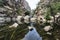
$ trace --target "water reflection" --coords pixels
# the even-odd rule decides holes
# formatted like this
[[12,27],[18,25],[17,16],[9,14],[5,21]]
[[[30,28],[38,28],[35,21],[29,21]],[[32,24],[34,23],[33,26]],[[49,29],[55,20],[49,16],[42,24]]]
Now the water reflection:
[[25,36],[23,40],[42,40],[42,36],[41,38],[40,36],[37,32],[35,28],[33,28],[33,30],[28,32]]

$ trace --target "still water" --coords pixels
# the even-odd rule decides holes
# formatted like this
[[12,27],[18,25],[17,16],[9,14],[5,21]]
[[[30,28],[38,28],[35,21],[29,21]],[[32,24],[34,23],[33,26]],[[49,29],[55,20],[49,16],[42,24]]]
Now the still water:
[[40,36],[34,27],[33,30],[28,32],[25,36],[23,40],[42,40],[42,36],[41,38]]

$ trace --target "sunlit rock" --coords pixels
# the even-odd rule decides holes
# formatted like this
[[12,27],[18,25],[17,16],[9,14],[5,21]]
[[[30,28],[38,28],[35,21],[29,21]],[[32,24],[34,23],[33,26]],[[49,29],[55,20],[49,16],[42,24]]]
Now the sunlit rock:
[[0,13],[0,17],[3,17],[8,15]]
[[51,16],[50,15],[51,19],[55,18],[52,16]]
[[60,16],[59,15],[55,15],[56,18]]
[[16,21],[16,17],[13,17],[12,20],[14,23]]
[[50,23],[54,22],[54,20],[49,20],[46,22]]
[[33,22],[36,22],[36,17],[35,19],[34,17],[30,19],[32,23]]
[[47,33],[48,35],[52,35],[52,33],[48,32]]
[[44,31],[49,31],[50,30],[54,28],[50,26],[45,26],[44,29]]
[[3,6],[6,8],[11,10],[13,9],[8,6]]
[[34,27],[28,26],[28,28],[29,30],[33,28]]
[[38,20],[42,21],[40,20],[45,21],[44,17],[42,16],[38,16],[38,19],[36,20],[40,21]]
[[31,22],[28,20],[30,20],[30,16],[26,15],[24,18],[24,22],[27,23]]
[[0,7],[0,12],[7,11],[5,8]]
[[37,23],[43,24],[45,21],[46,23],[46,21],[43,16],[38,16],[37,21],[39,22]]
[[50,23],[54,22],[54,17],[52,16],[50,16],[51,19],[46,22]]
[[10,17],[6,17],[5,20],[7,22],[11,22],[11,18]]
[[4,23],[5,22],[5,18],[4,17],[0,17],[0,23]]
[[57,14],[58,15],[60,15],[59,11]]
[[60,40],[60,39],[56,38],[56,40]]
[[21,20],[22,20],[23,17],[21,16],[17,16],[16,21],[17,19],[18,24],[22,24]]
[[16,23],[12,24],[14,25],[9,26],[9,28],[13,28],[11,27],[15,28],[19,25]]
[[28,26],[28,28],[31,32],[32,31],[34,27],[30,26]]

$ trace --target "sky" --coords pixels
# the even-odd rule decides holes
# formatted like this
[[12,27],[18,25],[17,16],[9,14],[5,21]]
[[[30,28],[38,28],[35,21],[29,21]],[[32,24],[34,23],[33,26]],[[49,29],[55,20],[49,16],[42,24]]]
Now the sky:
[[30,4],[28,5],[32,8],[30,9],[35,9],[37,5],[40,0],[25,0]]

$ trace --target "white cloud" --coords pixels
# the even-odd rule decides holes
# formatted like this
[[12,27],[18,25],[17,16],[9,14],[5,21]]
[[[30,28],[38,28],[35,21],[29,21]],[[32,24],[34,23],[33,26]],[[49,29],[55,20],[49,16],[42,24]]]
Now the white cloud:
[[28,5],[32,8],[30,9],[35,9],[37,4],[40,0],[25,0],[30,4]]

